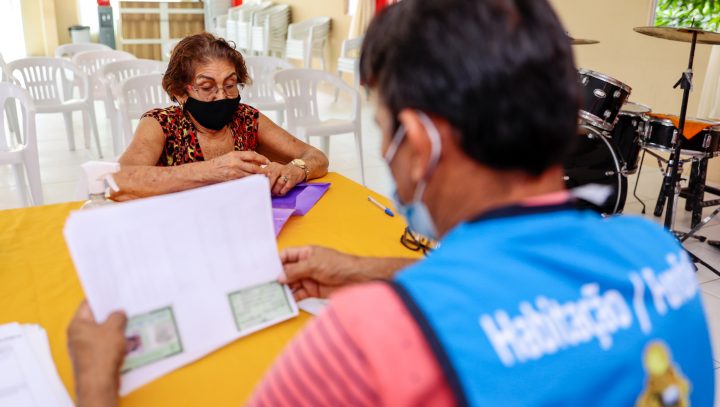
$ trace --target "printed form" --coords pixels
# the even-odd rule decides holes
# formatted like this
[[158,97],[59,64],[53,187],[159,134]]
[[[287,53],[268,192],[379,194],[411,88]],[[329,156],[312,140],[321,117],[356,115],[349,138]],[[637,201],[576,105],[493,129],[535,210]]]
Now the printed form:
[[183,192],[72,213],[65,226],[65,238],[87,298],[96,320],[104,321],[113,310],[124,310],[129,318],[126,333],[130,346],[122,371],[121,394],[126,394],[167,373],[200,358],[237,339],[297,315],[298,309],[289,289],[275,282],[282,269],[276,246],[269,186],[266,177],[252,176],[243,179]]

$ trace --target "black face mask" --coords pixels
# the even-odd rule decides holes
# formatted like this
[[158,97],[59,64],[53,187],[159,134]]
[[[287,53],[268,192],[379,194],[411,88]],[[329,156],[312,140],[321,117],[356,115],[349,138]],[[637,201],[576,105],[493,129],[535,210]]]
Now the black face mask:
[[184,109],[191,114],[194,119],[203,127],[213,130],[219,130],[229,124],[238,107],[240,100],[240,96],[230,99],[229,98],[207,102],[197,100],[191,97],[188,98],[184,105]]

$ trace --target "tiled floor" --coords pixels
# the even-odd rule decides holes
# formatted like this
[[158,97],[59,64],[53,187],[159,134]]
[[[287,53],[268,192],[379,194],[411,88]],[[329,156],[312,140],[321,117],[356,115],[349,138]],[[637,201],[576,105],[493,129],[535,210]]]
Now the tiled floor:
[[[62,115],[40,115],[37,122],[41,171],[46,204],[82,199],[77,187],[81,174],[79,165],[87,160],[96,159],[94,151],[84,149],[80,117],[76,114],[75,121],[77,151],[72,152],[68,150]],[[366,105],[362,112],[363,146],[365,164],[366,186],[382,194],[388,195],[391,184],[388,171],[380,155],[380,133],[373,120],[372,108]],[[710,322],[713,344],[716,352],[715,361],[716,369],[720,367],[720,277],[700,266],[697,276],[702,288],[702,295]],[[330,151],[330,170],[338,172],[360,183],[360,168],[352,135],[332,137]],[[662,223],[663,221],[651,215],[661,180],[660,172],[655,164],[647,159],[638,188],[638,194],[648,207],[648,217]],[[9,166],[0,166],[0,209],[19,207],[21,203],[12,170]],[[720,268],[720,250],[698,241],[690,241],[686,247],[709,264]],[[103,150],[107,157],[112,157],[109,121],[104,118],[102,107],[98,104],[98,122]],[[337,104],[332,104],[330,95],[324,94],[321,100],[321,107],[328,116],[338,117],[348,110],[349,101],[341,99]],[[711,239],[720,240],[720,216],[712,221],[699,233]],[[624,213],[639,214],[642,208],[641,204],[629,193]],[[679,229],[689,227],[689,214],[680,210],[676,222]],[[720,371],[716,371],[716,387],[720,389]],[[633,175],[629,180],[631,192],[637,178]],[[709,214],[715,208],[707,208],[704,214]],[[319,145],[318,140],[311,140],[312,144]]]

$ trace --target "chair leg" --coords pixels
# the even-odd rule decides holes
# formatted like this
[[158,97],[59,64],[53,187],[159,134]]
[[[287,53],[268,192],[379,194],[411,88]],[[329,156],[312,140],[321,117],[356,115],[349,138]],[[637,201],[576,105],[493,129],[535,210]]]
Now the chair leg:
[[75,143],[72,112],[64,112],[63,114],[65,126],[69,149],[71,151],[75,151],[76,148]]
[[91,101],[86,111],[86,115],[88,116],[89,122],[95,141],[97,147],[98,157],[103,158],[100,141],[98,128],[97,125],[95,111],[94,106]]
[[12,165],[18,189],[19,190],[23,206],[31,206],[32,202],[29,196],[27,183],[25,178],[24,165],[19,163]]
[[[82,114],[83,126],[84,144],[86,149],[90,149],[91,147],[91,125],[89,121],[89,118],[87,114],[84,113]],[[93,102],[89,102],[93,104],[95,103]]]
[[25,165],[24,165],[30,189],[33,205],[43,205],[44,201],[38,156],[36,149],[33,154],[26,150],[25,159]]
[[329,136],[325,136],[321,138],[321,150],[325,155],[329,157],[330,140]]
[[354,133],[356,148],[358,155],[360,164],[361,176],[362,184],[365,185],[365,179],[364,162],[362,145],[362,141],[361,134],[360,130],[358,130]]
[[[334,94],[334,99],[333,104],[337,103],[339,95],[340,88],[336,86]],[[337,72],[338,77],[339,76],[341,80],[342,78],[342,73],[339,69]]]
[[115,156],[119,156],[124,149],[124,138],[122,130],[120,127],[119,118],[119,112],[115,111],[110,111],[109,114],[113,147],[113,152]]
[[15,137],[18,144],[23,144],[22,136],[20,128],[18,116],[16,103],[14,99],[6,101],[6,115],[8,119],[8,126],[11,132],[15,133]]

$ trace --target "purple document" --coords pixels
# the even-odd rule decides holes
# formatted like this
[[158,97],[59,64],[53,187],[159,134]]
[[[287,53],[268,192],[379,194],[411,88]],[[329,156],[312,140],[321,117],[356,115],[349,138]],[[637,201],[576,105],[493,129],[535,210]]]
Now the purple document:
[[319,200],[330,187],[331,183],[302,183],[297,185],[284,196],[272,198],[272,207],[275,209],[294,209],[293,215],[297,215],[301,216],[306,214]]
[[275,233],[275,236],[278,236],[281,230],[285,224],[293,214],[295,210],[291,208],[276,208],[274,206],[272,210],[273,214],[273,221]]

